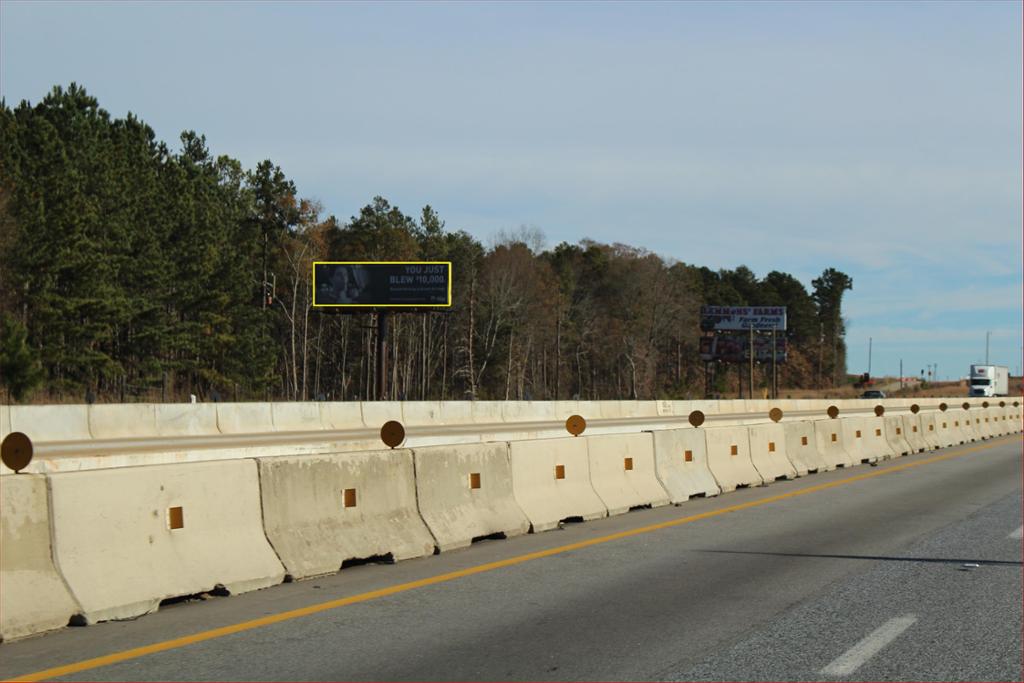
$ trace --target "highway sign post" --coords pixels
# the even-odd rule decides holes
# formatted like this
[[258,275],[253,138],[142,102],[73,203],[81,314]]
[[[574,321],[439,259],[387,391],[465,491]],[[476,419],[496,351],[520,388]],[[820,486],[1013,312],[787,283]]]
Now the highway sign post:
[[741,398],[743,394],[743,372],[739,363],[748,363],[748,396],[753,399],[754,371],[755,363],[771,362],[770,392],[775,399],[778,395],[777,364],[786,360],[787,307],[783,306],[710,306],[701,306],[700,327],[705,334],[700,338],[700,354],[705,363],[706,396],[710,397],[713,378],[715,374],[715,364],[728,363],[737,364]]

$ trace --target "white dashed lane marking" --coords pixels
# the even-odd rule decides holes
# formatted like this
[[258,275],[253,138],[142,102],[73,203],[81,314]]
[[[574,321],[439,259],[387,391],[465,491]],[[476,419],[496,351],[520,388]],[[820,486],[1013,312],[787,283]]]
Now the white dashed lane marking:
[[842,677],[850,675],[917,621],[917,617],[911,614],[890,619],[820,671],[820,675],[832,677]]

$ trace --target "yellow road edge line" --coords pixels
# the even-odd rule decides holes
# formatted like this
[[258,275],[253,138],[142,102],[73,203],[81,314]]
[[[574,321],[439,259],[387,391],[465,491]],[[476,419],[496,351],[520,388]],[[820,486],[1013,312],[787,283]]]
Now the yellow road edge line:
[[832,488],[924,465],[959,457],[989,448],[994,444],[988,443],[952,453],[891,467],[748,502],[640,527],[595,538],[471,567],[300,608],[156,643],[52,668],[5,680],[12,683],[42,681],[121,662],[315,614],[321,612],[367,601],[551,556],[738,511]]

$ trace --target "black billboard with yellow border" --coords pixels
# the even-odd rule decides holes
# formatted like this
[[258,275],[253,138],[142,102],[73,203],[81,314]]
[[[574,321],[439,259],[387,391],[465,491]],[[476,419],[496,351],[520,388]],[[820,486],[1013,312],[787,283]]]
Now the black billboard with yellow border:
[[318,261],[313,263],[313,306],[317,308],[442,308],[451,306],[452,264],[448,261]]

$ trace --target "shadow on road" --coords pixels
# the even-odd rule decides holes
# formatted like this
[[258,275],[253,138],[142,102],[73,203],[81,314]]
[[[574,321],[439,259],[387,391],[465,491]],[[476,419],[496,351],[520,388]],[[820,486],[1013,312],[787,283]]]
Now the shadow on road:
[[975,559],[901,557],[887,556],[856,555],[836,554],[818,554],[750,551],[724,550],[696,550],[692,552],[769,556],[838,559],[843,559],[927,563],[952,564],[977,564],[983,566],[1011,566],[1018,567],[1024,564],[1020,561],[993,560]]

